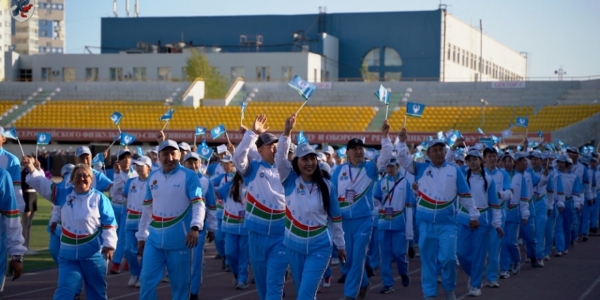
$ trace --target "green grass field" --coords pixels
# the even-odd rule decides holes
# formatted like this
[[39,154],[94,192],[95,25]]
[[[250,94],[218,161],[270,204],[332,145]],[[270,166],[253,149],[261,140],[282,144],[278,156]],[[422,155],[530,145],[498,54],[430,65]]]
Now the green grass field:
[[46,229],[49,221],[52,207],[51,203],[38,194],[38,209],[35,214],[31,228],[30,249],[38,251],[38,254],[25,256],[24,265],[25,272],[32,272],[52,268],[56,266],[48,250],[49,234]]

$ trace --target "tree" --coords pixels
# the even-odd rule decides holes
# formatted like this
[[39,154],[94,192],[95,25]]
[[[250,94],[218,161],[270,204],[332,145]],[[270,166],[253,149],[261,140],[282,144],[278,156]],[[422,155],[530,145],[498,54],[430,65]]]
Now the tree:
[[191,50],[191,55],[187,58],[185,70],[188,81],[193,81],[198,78],[202,78],[205,83],[205,99],[221,99],[225,97],[227,84],[227,80],[225,77],[221,76],[217,69],[210,64],[203,52],[199,52],[194,49]]

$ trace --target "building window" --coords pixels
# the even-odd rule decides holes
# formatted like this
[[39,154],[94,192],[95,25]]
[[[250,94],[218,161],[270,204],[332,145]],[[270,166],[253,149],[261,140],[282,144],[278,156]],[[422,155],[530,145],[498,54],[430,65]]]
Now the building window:
[[93,81],[98,81],[98,68],[86,68],[86,81],[90,82]]
[[456,46],[453,46],[452,53],[452,62],[456,62]]
[[110,81],[122,81],[123,77],[123,75],[122,68],[118,67],[120,68],[109,68],[109,71]]
[[375,67],[380,65],[380,48],[374,48],[367,53],[363,59],[363,63],[367,65],[365,66],[371,67]]
[[69,67],[71,68],[63,68],[63,81],[66,82],[70,82],[75,81],[75,68]]
[[158,80],[161,81],[170,81],[171,79],[171,71],[170,67],[158,67]]
[[232,82],[233,82],[238,78],[244,78],[245,76],[245,67],[239,66],[235,67],[231,67],[230,80]]
[[293,67],[289,66],[285,67],[282,67],[282,80],[285,82],[289,81],[292,79],[293,75]]
[[40,36],[45,37],[47,36],[47,31],[46,30],[42,30],[40,34]]
[[257,67],[257,81],[270,81],[270,67]]
[[41,71],[41,80],[44,81],[52,81],[52,69],[50,68],[42,68]]
[[384,66],[402,66],[402,61],[397,51],[392,48],[388,47],[384,47]]
[[146,68],[144,67],[135,67],[133,68],[134,74],[134,81],[145,81],[146,79]]
[[447,55],[447,60],[451,60],[451,45],[449,42],[448,46]]
[[24,82],[31,82],[32,80],[32,69],[20,69],[19,72],[19,81]]
[[395,80],[401,77],[401,73],[400,70],[403,63],[401,58],[397,51],[390,47],[385,47],[383,48],[379,48],[371,49],[363,58],[361,74],[362,73],[363,80],[368,81],[391,80]]

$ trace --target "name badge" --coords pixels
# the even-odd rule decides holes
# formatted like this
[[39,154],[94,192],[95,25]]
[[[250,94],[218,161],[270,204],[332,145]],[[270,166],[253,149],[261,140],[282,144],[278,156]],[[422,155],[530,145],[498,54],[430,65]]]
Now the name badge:
[[393,214],[394,214],[393,208],[389,207],[386,207],[384,210],[385,218],[389,220],[393,218]]
[[345,201],[349,203],[354,203],[355,197],[355,191],[353,190],[346,190],[345,195]]
[[241,210],[238,212],[238,216],[242,219],[244,218],[245,214],[245,210]]

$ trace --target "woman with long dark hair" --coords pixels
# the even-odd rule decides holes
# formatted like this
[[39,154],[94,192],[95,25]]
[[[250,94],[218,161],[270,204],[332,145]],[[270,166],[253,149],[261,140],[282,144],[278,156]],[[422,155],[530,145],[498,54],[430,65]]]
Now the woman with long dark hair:
[[248,288],[248,267],[249,261],[248,238],[248,231],[243,225],[245,213],[246,195],[246,188],[244,184],[243,177],[239,172],[235,172],[233,178],[225,183],[219,188],[216,191],[220,198],[223,199],[223,218],[221,230],[225,235],[225,253],[230,268],[234,276],[236,289],[243,290]]
[[[341,261],[345,261],[346,256],[343,230],[341,224],[341,213],[335,197],[335,189],[328,180],[324,178],[318,164],[316,151],[308,144],[297,145],[292,162],[287,159],[287,154],[290,147],[290,134],[296,123],[296,114],[286,119],[284,132],[279,140],[275,159],[278,171],[284,187],[286,206],[286,227],[283,244],[288,248],[287,253],[297,293],[297,299],[303,299],[310,300],[314,299],[331,255],[331,246],[335,243]],[[332,237],[329,230],[331,226]]]

